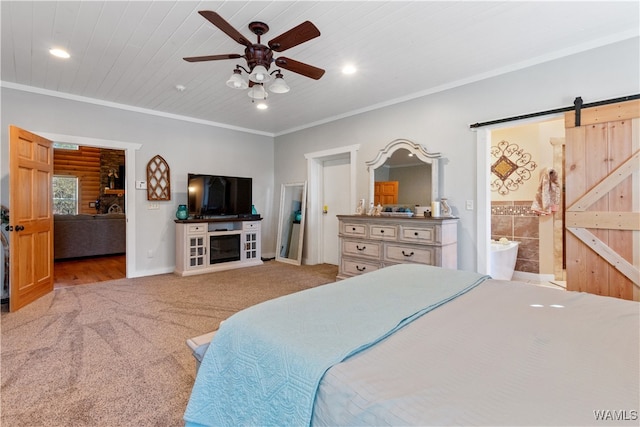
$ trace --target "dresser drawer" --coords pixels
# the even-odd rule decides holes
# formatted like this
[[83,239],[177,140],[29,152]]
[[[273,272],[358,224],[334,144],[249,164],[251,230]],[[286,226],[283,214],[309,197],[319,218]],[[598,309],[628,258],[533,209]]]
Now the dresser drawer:
[[379,264],[358,260],[354,260],[342,259],[342,264],[341,269],[344,274],[351,275],[358,275],[369,272],[379,269]]
[[377,242],[365,241],[367,242],[357,241],[350,241],[346,240],[342,242],[342,251],[343,255],[355,256],[359,256],[372,258],[379,259],[381,251],[380,248],[381,244]]
[[260,222],[244,222],[243,225],[243,230],[256,230],[260,229]]
[[431,226],[427,227],[401,227],[401,240],[406,241],[420,243],[436,243],[438,239],[437,238],[437,231],[436,226]]
[[407,263],[417,263],[431,265],[437,265],[436,254],[436,248],[427,248],[429,247],[422,248],[410,247],[399,245],[387,245],[385,249],[384,260],[387,261]]
[[202,233],[207,231],[207,227],[206,224],[189,224],[187,230],[188,234],[195,234]]
[[376,224],[370,226],[370,238],[383,239],[396,239],[397,235],[397,228],[394,226],[374,225]]
[[347,236],[361,237],[365,237],[366,235],[366,225],[364,224],[354,224],[344,223],[342,233]]

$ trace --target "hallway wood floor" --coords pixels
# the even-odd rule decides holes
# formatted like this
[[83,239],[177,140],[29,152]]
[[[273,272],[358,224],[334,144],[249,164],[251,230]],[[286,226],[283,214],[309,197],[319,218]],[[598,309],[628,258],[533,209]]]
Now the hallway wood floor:
[[124,278],[126,277],[126,255],[112,255],[114,256],[95,257],[76,259],[55,261],[54,266],[54,288],[73,286]]

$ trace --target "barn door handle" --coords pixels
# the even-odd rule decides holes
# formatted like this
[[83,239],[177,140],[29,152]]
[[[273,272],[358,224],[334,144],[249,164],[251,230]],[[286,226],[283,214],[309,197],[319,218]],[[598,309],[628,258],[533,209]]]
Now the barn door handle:
[[17,225],[15,228],[16,231],[20,231],[24,230],[24,226],[21,225]]
[[9,225],[8,224],[5,228],[6,231],[13,231],[13,226]]

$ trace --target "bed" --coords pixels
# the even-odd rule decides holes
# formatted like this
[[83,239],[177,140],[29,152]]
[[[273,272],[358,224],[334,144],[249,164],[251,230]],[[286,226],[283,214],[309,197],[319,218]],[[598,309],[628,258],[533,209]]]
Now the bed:
[[227,319],[216,334],[203,359],[185,415],[186,426],[211,425],[621,425],[638,425],[640,382],[640,303],[493,279],[475,273],[409,264],[389,267],[363,275],[258,304]]

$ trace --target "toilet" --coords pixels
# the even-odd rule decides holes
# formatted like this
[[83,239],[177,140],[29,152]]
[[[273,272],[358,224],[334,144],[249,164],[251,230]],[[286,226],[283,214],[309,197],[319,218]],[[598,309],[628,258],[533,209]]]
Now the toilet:
[[514,272],[518,252],[519,242],[502,240],[498,242],[491,242],[490,247],[490,269],[489,273],[492,278],[498,280],[511,280]]

